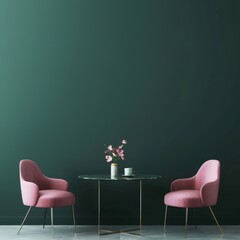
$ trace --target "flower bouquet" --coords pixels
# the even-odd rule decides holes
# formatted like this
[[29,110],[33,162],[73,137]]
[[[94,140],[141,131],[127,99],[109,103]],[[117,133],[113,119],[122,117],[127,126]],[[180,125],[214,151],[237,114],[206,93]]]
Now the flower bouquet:
[[123,148],[127,143],[127,141],[126,140],[122,140],[122,144],[119,146],[115,148],[111,145],[109,145],[107,146],[107,150],[105,152],[106,155],[105,158],[107,162],[117,162],[119,160],[124,160],[124,152]]
[[113,162],[115,163],[111,163],[111,178],[116,179],[118,175],[118,170],[117,161],[120,160],[124,160],[124,152],[123,148],[127,143],[127,141],[123,139],[121,145],[115,148],[111,145],[109,145],[107,146],[107,150],[105,152],[106,155],[105,158],[107,162]]

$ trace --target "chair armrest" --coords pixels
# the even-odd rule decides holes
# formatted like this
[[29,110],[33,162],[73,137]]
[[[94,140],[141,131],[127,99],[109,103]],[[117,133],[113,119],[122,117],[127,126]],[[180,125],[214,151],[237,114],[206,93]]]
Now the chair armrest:
[[219,180],[214,181],[210,182],[209,182],[205,184],[201,187],[200,192],[201,199],[205,207],[206,206],[212,206],[216,204],[217,202],[218,196],[219,184]]
[[39,188],[35,183],[23,180],[23,179],[20,180],[21,190],[22,200],[24,205],[29,206],[35,206],[38,200],[39,194]]
[[172,182],[171,185],[171,191],[185,190],[188,189],[194,189],[195,176],[188,178],[186,178],[178,179]]
[[47,177],[47,179],[49,186],[48,184],[49,189],[61,190],[66,191],[68,190],[68,182],[65,180],[64,179],[52,178]]

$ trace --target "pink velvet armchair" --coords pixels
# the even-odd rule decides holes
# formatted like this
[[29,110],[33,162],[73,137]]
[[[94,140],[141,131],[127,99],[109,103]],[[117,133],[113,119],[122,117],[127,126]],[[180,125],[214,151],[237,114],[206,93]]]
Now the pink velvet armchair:
[[188,208],[192,208],[209,207],[215,221],[221,233],[224,234],[210,206],[216,205],[218,197],[219,186],[220,178],[220,162],[217,160],[209,160],[202,164],[202,165],[198,171],[195,176],[188,178],[178,179],[172,182],[171,187],[171,192],[167,193],[164,198],[164,202],[166,206],[165,210],[164,227],[164,234],[165,234],[167,211],[168,206],[182,208],[186,208],[185,231],[185,236],[187,236],[188,211]]
[[21,160],[19,164],[20,183],[22,199],[24,205],[29,207],[25,217],[17,234],[19,234],[28,215],[32,207],[44,208],[45,210],[44,221],[43,228],[45,225],[46,211],[49,207],[51,210],[51,215],[52,235],[53,233],[53,208],[63,207],[68,206],[72,206],[73,220],[75,229],[76,231],[75,216],[74,211],[75,199],[75,195],[68,191],[68,182],[62,179],[50,178],[44,175],[42,171],[34,161],[30,160]]

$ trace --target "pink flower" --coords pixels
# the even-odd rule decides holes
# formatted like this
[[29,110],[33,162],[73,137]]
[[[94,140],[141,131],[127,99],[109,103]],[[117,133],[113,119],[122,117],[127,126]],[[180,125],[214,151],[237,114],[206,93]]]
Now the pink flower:
[[116,149],[117,152],[120,157],[123,153],[125,151],[121,149],[120,149]]
[[106,148],[111,151],[113,150],[113,149],[112,145],[110,145]]
[[104,158],[106,158],[107,162],[111,162],[112,160],[112,156],[108,155]]
[[126,143],[127,145],[127,140],[123,139],[125,140],[122,140],[121,145],[119,145],[119,146],[115,148],[111,145],[106,146],[105,144],[106,149],[107,148],[105,152],[105,157],[107,161],[108,162],[121,160],[124,160],[125,157],[123,147],[124,147]]

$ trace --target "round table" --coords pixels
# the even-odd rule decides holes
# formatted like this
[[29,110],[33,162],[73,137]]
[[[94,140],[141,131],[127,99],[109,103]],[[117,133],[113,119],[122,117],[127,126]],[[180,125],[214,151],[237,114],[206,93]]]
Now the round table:
[[[159,180],[162,176],[158,175],[142,174],[138,174],[130,176],[126,176],[122,175],[112,179],[110,175],[96,174],[92,174],[94,175],[80,175],[77,177],[81,180],[90,180],[97,181],[98,185],[98,234],[100,235],[104,235],[118,233],[123,232],[136,235],[141,235],[142,221],[142,181],[155,180]],[[118,231],[112,231],[104,229],[101,229],[101,183],[108,181],[130,181],[128,182],[134,181],[138,181],[139,183],[139,201],[140,205],[139,210],[139,228],[137,229],[130,229]],[[137,231],[135,230],[139,230],[139,234],[133,233],[130,232],[133,231]]]

